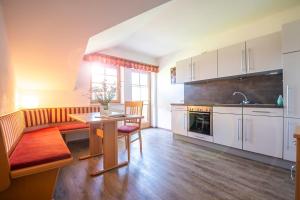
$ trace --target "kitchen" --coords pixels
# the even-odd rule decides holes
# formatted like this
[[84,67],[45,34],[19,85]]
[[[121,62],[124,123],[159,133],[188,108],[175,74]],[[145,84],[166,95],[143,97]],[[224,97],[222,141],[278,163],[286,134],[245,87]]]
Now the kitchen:
[[300,92],[299,76],[300,70],[300,42],[299,38],[300,30],[300,21],[284,24],[281,32],[274,33],[260,37],[248,40],[244,42],[212,51],[206,52],[200,55],[181,60],[176,63],[176,84],[184,84],[184,103],[172,103],[172,131],[176,138],[224,151],[247,158],[290,169],[292,178],[295,179],[296,141],[294,135],[297,126],[300,126],[299,96]]

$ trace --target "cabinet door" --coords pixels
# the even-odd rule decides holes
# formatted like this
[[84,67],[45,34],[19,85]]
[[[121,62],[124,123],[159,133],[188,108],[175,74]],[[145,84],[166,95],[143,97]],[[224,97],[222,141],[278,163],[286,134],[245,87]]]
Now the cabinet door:
[[246,57],[245,50],[245,44],[244,42],[235,45],[223,48],[218,50],[218,77],[222,77],[233,76],[244,74],[246,73],[246,62],[245,55]]
[[217,78],[217,50],[214,50],[216,51],[206,52],[200,55],[193,57],[192,58],[192,69],[193,75],[192,80],[196,81],[199,80],[203,80]]
[[249,151],[262,154],[279,158],[282,158],[283,154],[283,117],[256,116],[244,115],[243,124],[243,137],[244,135],[243,149]]
[[176,83],[181,83],[188,82],[192,80],[192,72],[191,68],[192,66],[191,62],[191,58],[189,58],[177,62],[176,65]]
[[277,32],[276,33],[270,34],[265,36],[250,40],[246,42],[247,68],[247,73],[252,73],[282,69],[281,54],[281,33]]
[[286,118],[285,117],[284,124],[284,146],[283,159],[296,162],[296,139],[293,137],[297,126],[300,126],[300,119]]
[[300,36],[299,38],[300,32],[300,20],[293,22],[283,25],[282,30],[282,51],[283,53],[287,53],[291,52],[300,51]]
[[187,136],[187,111],[176,110],[172,110],[172,122],[171,120],[172,127],[172,131],[173,133]]
[[242,115],[224,114],[214,113],[213,116],[213,133],[214,141],[215,143],[223,145],[240,149],[242,149]]
[[284,54],[283,57],[284,68],[283,71],[284,93],[284,99],[285,117],[298,118],[300,118],[300,86],[299,81],[300,67],[300,52],[293,52],[295,53]]

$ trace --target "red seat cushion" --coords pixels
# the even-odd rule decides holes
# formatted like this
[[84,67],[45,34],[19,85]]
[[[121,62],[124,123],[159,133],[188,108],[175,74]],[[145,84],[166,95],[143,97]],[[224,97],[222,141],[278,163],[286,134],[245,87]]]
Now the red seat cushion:
[[118,132],[123,133],[130,133],[135,131],[139,129],[139,127],[138,126],[128,125],[125,125],[118,127]]
[[55,126],[60,130],[58,131],[67,131],[79,129],[89,128],[89,126],[87,124],[83,123],[66,123],[68,124],[63,124]]
[[9,159],[10,165],[12,170],[19,169],[23,168],[37,165],[60,160],[70,158],[71,154],[62,137],[57,127],[52,127],[50,128],[40,129],[40,130],[24,133],[11,155]]

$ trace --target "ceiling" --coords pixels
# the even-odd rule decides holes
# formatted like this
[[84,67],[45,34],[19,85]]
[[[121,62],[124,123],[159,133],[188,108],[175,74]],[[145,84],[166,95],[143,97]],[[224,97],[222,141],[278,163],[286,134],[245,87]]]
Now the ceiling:
[[89,38],[94,35],[138,15],[147,11],[168,1],[169,0],[127,0],[125,4],[117,0],[25,0],[0,0],[0,15],[3,9],[5,28],[8,38],[9,51],[11,64],[14,68],[15,73],[16,87],[23,90],[68,90],[74,87],[77,77],[80,64]]
[[192,45],[197,41],[212,35],[217,34],[242,25],[287,9],[300,3],[300,0],[220,0],[173,0],[167,3],[111,28],[104,31],[90,38],[86,53],[97,51],[114,46],[139,52],[158,58],[175,52]]

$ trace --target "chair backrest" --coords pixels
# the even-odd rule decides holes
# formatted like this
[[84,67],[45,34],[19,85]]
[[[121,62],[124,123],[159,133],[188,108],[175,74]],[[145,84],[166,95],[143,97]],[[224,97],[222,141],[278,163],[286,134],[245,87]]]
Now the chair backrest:
[[[125,114],[128,115],[142,115],[143,109],[143,101],[126,101],[125,104]],[[141,123],[141,119],[136,119],[134,120],[126,120],[125,123],[136,123],[140,124]]]
[[41,126],[49,123],[50,119],[49,113],[49,109],[43,108],[37,108],[35,109],[27,109],[23,110],[25,122],[25,126],[28,127],[30,127]]
[[8,158],[10,154],[14,149],[15,145],[17,144],[23,133],[23,131],[25,127],[24,117],[22,111],[19,111],[3,116],[0,117],[0,178],[1,176],[0,183],[0,192],[8,188],[10,184],[10,167],[9,163]]
[[26,128],[35,127],[42,127],[51,123],[61,123],[74,121],[73,119],[68,116],[68,114],[91,113],[89,112],[100,112],[100,107],[98,106],[88,106],[84,107],[65,107],[49,108],[45,108],[27,109],[23,110],[25,120],[25,124]]
[[67,115],[70,114],[74,114],[87,113],[96,112],[100,112],[100,106],[89,106],[85,107],[69,107],[55,108],[51,108],[50,111],[50,123],[57,123],[70,122],[75,120],[71,118]]
[[7,154],[10,155],[21,136],[25,127],[24,118],[23,113],[20,111],[19,111],[3,116],[0,117],[0,132],[2,135],[4,141],[5,149]]

